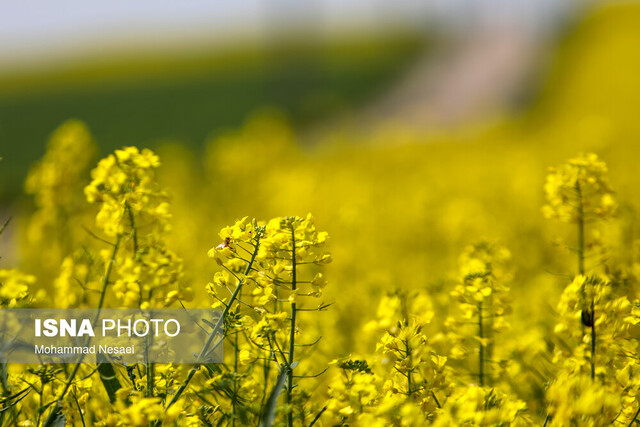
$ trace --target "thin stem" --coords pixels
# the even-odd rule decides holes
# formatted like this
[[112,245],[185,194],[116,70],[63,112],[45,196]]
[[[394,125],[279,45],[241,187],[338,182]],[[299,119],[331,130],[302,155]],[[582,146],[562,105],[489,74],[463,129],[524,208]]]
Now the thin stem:
[[483,341],[484,337],[483,325],[482,306],[482,302],[478,302],[478,335],[480,339],[479,348],[479,380],[480,386],[484,386],[484,345]]
[[73,395],[81,420],[83,427],[86,427],[83,414],[76,395],[75,390],[73,394]]
[[121,236],[118,235],[109,261],[107,265],[107,269],[103,278],[102,285],[98,307],[98,312],[94,320],[94,324],[99,317],[102,307],[103,309],[104,302],[106,295],[106,291],[115,260],[116,255],[119,248]]
[[184,383],[180,386],[169,402],[165,408],[165,412],[167,410],[179,399],[190,382],[200,366],[200,364],[198,364],[193,367],[189,371]]
[[486,365],[486,372],[487,382],[492,386],[492,364],[494,352],[494,321],[493,306],[494,298],[493,279],[490,279],[490,281],[492,292],[488,298],[489,308],[488,307],[487,324],[485,328],[484,328],[489,341],[488,342],[486,352],[486,359],[488,362]]
[[640,414],[640,405],[638,409],[632,419],[628,424],[628,427],[631,427],[633,425],[637,418]]
[[436,393],[432,390],[430,390],[430,392],[438,408],[441,408],[441,405],[435,394]]
[[125,202],[125,207],[127,211],[131,226],[132,230],[131,234],[133,239],[134,247],[134,255],[137,253],[138,249],[137,232],[135,224],[133,212],[128,202]]
[[270,359],[266,356],[263,361],[263,374],[264,378],[263,391],[260,413],[260,419],[262,419],[266,400],[268,391],[269,378],[270,364]]
[[[225,307],[221,316],[217,321],[214,328],[208,338],[203,348],[198,356],[198,360],[201,360],[207,352],[215,336],[215,332],[220,328],[224,319],[228,314],[232,305],[238,297],[238,295],[244,283],[244,279],[240,279],[234,291],[229,300],[229,303]],[[257,236],[257,240],[255,248],[251,258],[245,270],[244,275],[246,275],[250,272],[258,252],[259,246],[259,242],[260,236]]]
[[[297,287],[297,281],[296,248],[295,229],[293,224],[291,224],[292,257],[292,291],[294,294],[294,298],[291,304],[291,316],[290,329],[289,350],[288,354],[289,358],[288,364],[290,371],[294,361],[295,338],[296,320],[296,311],[295,294]],[[288,376],[287,399],[287,404],[291,406],[292,400],[293,376],[291,371]],[[293,410],[292,407],[288,415],[288,426],[293,427]]]
[[595,365],[596,343],[596,337],[595,318],[595,314],[594,301],[592,298],[591,305],[591,313],[592,317],[591,334],[591,358],[590,362],[591,366],[591,379],[594,380],[595,378]]
[[577,250],[578,266],[578,273],[583,276],[585,272],[584,263],[585,256],[584,255],[584,213],[583,206],[582,193],[580,185],[577,180],[575,186],[578,200],[577,211],[577,223],[578,231],[577,229],[578,246]]
[[[210,334],[197,359],[200,360],[207,351],[216,333],[219,329],[224,318],[228,313],[231,306],[237,297],[240,289],[243,284],[243,280],[240,280],[234,292],[230,298],[229,302],[225,307],[221,316],[216,323],[215,327]],[[165,411],[178,401],[197,371],[201,364],[199,363],[190,369],[184,383],[180,386],[169,402],[165,407]],[[245,270],[245,275],[250,272],[258,252],[260,245],[260,237],[259,233],[256,237],[256,244],[251,258]]]
[[[237,376],[234,376],[234,395],[232,401],[232,426],[235,427],[236,423],[236,416],[238,396],[238,380]],[[234,371],[237,375],[238,371],[238,362],[239,356],[238,358],[239,342],[239,333],[236,332],[235,336],[234,357]],[[241,298],[241,292],[238,292],[238,300],[242,299]]]
[[149,350],[151,347],[153,338],[150,333],[146,338],[145,356],[146,372],[146,384],[145,397],[154,397],[155,379],[155,365],[149,361]]
[[[585,258],[584,227],[584,213],[582,192],[579,181],[576,181],[575,188],[578,201],[577,209],[578,243],[577,253],[578,259],[578,271],[580,275],[584,275],[585,271],[584,262]],[[590,310],[591,322],[591,359],[590,357],[591,379],[595,380],[595,363],[596,341],[595,314],[593,297],[592,297]],[[583,307],[586,306],[586,295],[584,287],[582,289]],[[584,322],[581,326],[584,335]]]
[[[151,346],[151,337],[147,336],[147,345],[145,349],[146,373],[146,384],[145,397],[154,397],[155,379],[155,365],[149,361],[149,349]],[[138,254],[138,247],[137,230],[132,209],[128,202],[125,202],[125,207],[128,214],[132,231],[131,234],[133,241],[133,245],[134,257]],[[139,305],[141,305],[143,301],[143,287],[140,285],[140,296]],[[151,292],[148,298],[151,299]]]
[[309,427],[311,427],[319,420],[323,413],[327,410],[327,406],[324,406],[314,418],[309,425]]
[[[413,391],[412,386],[412,354],[411,356],[412,351],[409,343],[409,339],[404,340],[405,348],[405,356],[409,362],[406,377],[407,375],[407,399],[410,399]],[[407,305],[406,295],[403,291],[400,296],[401,298],[402,314],[403,318],[402,322],[405,328],[409,328],[409,317]]]
[[412,394],[412,362],[411,349],[409,343],[409,339],[405,340],[405,348],[406,354],[409,360],[409,367],[407,371],[407,383],[408,399],[410,399]]
[[[578,246],[576,250],[578,265],[578,274],[584,275],[585,271],[584,264],[585,255],[584,254],[584,213],[582,196],[582,192],[579,181],[576,181],[575,188],[576,195],[578,202],[576,207],[577,211],[577,234]],[[586,292],[583,285],[581,292],[583,310],[586,306]],[[583,336],[585,332],[585,327],[584,323],[581,323],[581,331]]]
[[154,395],[154,390],[155,384],[154,386],[155,374],[155,367],[153,363],[147,363],[147,373],[146,371],[147,379],[147,387],[145,395],[147,397],[153,397]]
[[[56,404],[43,424],[43,427],[49,427],[54,422],[62,408],[62,402],[72,383],[81,365],[84,355],[82,355],[78,363],[74,367],[69,376],[62,391],[56,400]],[[104,277],[103,275],[102,287],[96,315],[94,319],[93,324],[95,325],[100,315],[103,306],[110,277],[118,250],[119,248],[121,236],[118,234],[110,259],[107,264],[107,268]],[[90,338],[89,336],[87,343],[89,343]]]

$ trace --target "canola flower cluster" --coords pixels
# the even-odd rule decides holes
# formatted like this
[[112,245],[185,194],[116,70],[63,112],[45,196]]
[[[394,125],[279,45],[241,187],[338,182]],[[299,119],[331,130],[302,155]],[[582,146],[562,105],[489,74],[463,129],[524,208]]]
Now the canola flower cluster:
[[[595,154],[582,154],[551,170],[539,183],[546,201],[531,214],[552,219],[547,225],[563,236],[559,243],[545,242],[558,261],[547,261],[549,270],[565,267],[561,274],[544,273],[524,279],[531,272],[521,260],[522,247],[514,251],[492,240],[474,239],[461,246],[457,267],[439,274],[440,280],[424,286],[417,284],[426,261],[416,255],[417,249],[399,251],[397,247],[366,247],[349,228],[369,232],[380,225],[353,216],[354,205],[367,205],[377,197],[372,187],[350,188],[354,204],[335,210],[347,228],[336,228],[321,216],[271,216],[256,208],[259,220],[245,215],[242,202],[233,202],[231,196],[248,197],[252,207],[283,197],[282,182],[294,193],[310,200],[319,184],[305,175],[311,161],[290,144],[292,135],[273,121],[256,121],[235,138],[252,139],[255,134],[269,135],[284,164],[300,164],[300,170],[268,169],[260,155],[249,161],[244,150],[256,148],[230,144],[227,151],[209,153],[215,160],[210,170],[192,171],[176,147],[163,166],[157,153],[126,146],[92,165],[95,144],[83,123],[71,121],[53,133],[46,156],[30,172],[25,189],[35,197],[35,211],[21,226],[24,250],[24,269],[0,269],[0,306],[5,307],[41,307],[53,303],[58,307],[212,307],[222,309],[223,336],[202,344],[203,358],[224,344],[224,363],[186,365],[152,364],[4,365],[0,371],[0,425],[197,426],[206,425],[360,426],[629,425],[640,422],[638,343],[640,303],[635,290],[640,272],[639,244],[625,255],[610,237],[612,226],[624,212],[625,202],[614,192],[605,163]],[[238,219],[214,233],[210,223],[222,221],[204,207],[218,197]],[[371,272],[359,270],[360,257],[386,264],[388,269],[370,264]],[[414,223],[393,225],[398,232],[420,235]],[[199,197],[197,182],[214,181],[207,197]],[[337,167],[326,179],[343,179],[348,170]],[[243,193],[237,181],[251,181],[254,193]],[[45,254],[35,249],[46,242],[53,250]],[[542,259],[534,257],[535,269],[547,269]],[[544,292],[544,306],[534,298]],[[380,206],[388,214],[398,207]],[[416,283],[394,283],[400,277]],[[392,281],[383,272],[397,272]]]

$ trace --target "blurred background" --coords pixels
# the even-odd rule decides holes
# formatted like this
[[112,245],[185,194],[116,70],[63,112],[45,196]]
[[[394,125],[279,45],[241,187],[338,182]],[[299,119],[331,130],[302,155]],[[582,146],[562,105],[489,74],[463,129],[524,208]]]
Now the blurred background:
[[[73,229],[95,229],[93,217],[81,191],[98,159],[123,146],[151,147],[161,155],[159,178],[173,198],[173,248],[185,261],[185,271],[201,301],[208,301],[203,288],[215,269],[205,252],[219,243],[218,230],[246,215],[261,219],[312,212],[320,229],[329,231],[334,262],[329,268],[327,299],[337,304],[330,321],[340,325],[339,346],[350,348],[352,335],[376,305],[380,295],[392,288],[427,288],[446,313],[459,255],[467,245],[484,238],[502,243],[512,251],[519,299],[516,308],[525,329],[546,310],[572,270],[572,252],[556,241],[572,242],[572,229],[542,219],[543,188],[547,167],[561,164],[581,152],[595,152],[608,163],[621,214],[613,226],[589,237],[619,249],[607,259],[631,259],[639,253],[633,242],[640,237],[635,221],[640,207],[640,177],[637,173],[640,99],[640,6],[637,2],[533,0],[382,0],[324,1],[262,0],[227,2],[151,0],[98,2],[64,1],[0,1],[0,219],[15,218],[0,240],[3,265],[21,267],[38,275],[39,286],[46,289],[58,274],[60,262],[70,249],[51,250],[52,235],[38,231],[39,221],[51,220],[58,236],[71,220]],[[64,183],[64,171],[51,189],[36,185],[25,194],[23,183],[30,169],[44,154],[50,139],[52,147],[66,140],[97,149],[71,166],[82,173],[82,182]],[[63,215],[52,219],[41,200],[44,193]],[[54,169],[65,169],[59,153],[47,160]],[[44,265],[42,251],[52,259]]]
[[611,2],[580,2],[576,0],[400,0],[392,2],[376,0],[316,0],[303,3],[291,0],[258,0],[230,2],[119,1],[95,4],[77,0],[47,1],[30,0],[21,2],[0,1],[0,153],[5,159],[0,171],[0,199],[7,202],[18,195],[29,165],[43,155],[49,133],[64,121],[73,117],[87,122],[103,153],[125,145],[156,147],[164,141],[178,141],[198,151],[212,135],[241,126],[250,115],[263,108],[278,108],[307,140],[319,130],[345,124],[367,128],[383,119],[427,130],[481,121],[501,113],[531,108],[548,76],[549,55],[563,42],[578,32],[585,15],[595,8],[610,7]]

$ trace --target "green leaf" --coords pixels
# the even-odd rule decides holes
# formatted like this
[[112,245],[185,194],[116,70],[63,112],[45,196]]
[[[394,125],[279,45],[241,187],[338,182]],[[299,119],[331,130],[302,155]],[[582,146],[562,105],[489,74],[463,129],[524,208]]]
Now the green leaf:
[[66,416],[62,412],[62,408],[59,402],[57,402],[47,418],[42,425],[42,427],[64,427],[66,423]]
[[100,354],[97,357],[98,365],[97,363],[97,368],[100,378],[107,393],[109,397],[111,403],[115,402],[116,398],[116,392],[121,388],[121,384],[117,378],[115,370],[112,364],[108,362],[104,355]]
[[260,426],[263,427],[270,427],[273,425],[275,418],[277,406],[277,402],[280,394],[281,393],[290,371],[288,367],[283,366],[280,370],[277,379],[276,383],[272,389],[266,403],[266,409],[264,413],[264,418]]
[[52,427],[65,427],[66,425],[66,418],[65,414],[60,412],[56,416],[53,420],[49,425]]

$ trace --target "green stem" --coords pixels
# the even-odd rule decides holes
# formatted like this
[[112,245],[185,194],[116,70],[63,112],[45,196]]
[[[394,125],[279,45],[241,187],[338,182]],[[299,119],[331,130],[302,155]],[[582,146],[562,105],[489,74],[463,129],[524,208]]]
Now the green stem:
[[[234,378],[234,393],[232,403],[232,426],[235,427],[236,423],[236,416],[238,396],[237,397],[238,389],[238,379],[236,375]],[[235,334],[234,359],[234,372],[238,375],[238,365],[239,335],[237,330]],[[241,297],[241,292],[238,293],[238,299],[242,298]]]
[[595,312],[594,301],[592,298],[591,305],[591,313],[592,317],[591,336],[591,379],[594,380],[595,378],[595,365],[596,343],[596,337],[595,316]]
[[480,339],[479,350],[479,380],[480,386],[484,386],[484,345],[483,341],[484,337],[483,325],[482,306],[482,302],[478,302],[478,334]]
[[640,414],[640,405],[638,409],[632,419],[628,424],[628,427],[631,427],[634,423]]
[[485,329],[486,335],[489,341],[487,346],[486,353],[486,358],[488,362],[486,365],[486,373],[487,381],[491,387],[493,383],[492,378],[492,365],[494,345],[494,326],[493,305],[494,297],[493,280],[490,281],[492,290],[491,294],[488,299],[489,307],[487,311],[487,317],[488,323]]
[[151,348],[153,339],[150,333],[146,338],[145,356],[146,370],[146,384],[145,397],[154,397],[155,379],[155,364],[149,361],[149,349]]
[[260,419],[263,419],[264,413],[265,404],[267,397],[269,380],[270,362],[269,358],[265,357],[263,363],[263,376],[264,380],[262,400],[260,412]]
[[583,276],[585,272],[584,263],[584,213],[583,206],[582,193],[581,188],[579,182],[576,182],[575,189],[577,194],[578,204],[577,220],[578,246],[577,250],[578,264],[578,273]]
[[[62,402],[72,383],[81,365],[84,355],[82,355],[78,363],[74,367],[69,376],[62,391],[56,400],[56,404],[43,424],[42,427],[49,427],[56,419],[62,408]],[[109,262],[108,260],[107,269],[103,277],[102,286],[96,317],[94,319],[93,324],[95,325],[100,315],[103,306],[110,277],[119,247],[121,236],[118,234]]]
[[[244,283],[243,279],[239,280],[237,285],[229,300],[229,303],[225,307],[221,316],[217,321],[203,348],[198,356],[198,360],[201,360],[207,353],[215,336],[215,334],[220,328],[231,307],[236,300]],[[245,276],[250,272],[258,252],[260,236],[257,236],[256,244],[250,260],[248,263],[244,273]]]
[[323,413],[327,410],[327,406],[324,406],[314,418],[309,425],[309,427],[311,427],[319,420]]
[[155,365],[152,363],[147,363],[147,373],[146,371],[147,379],[147,387],[145,395],[147,397],[153,397],[154,395],[154,390],[155,384],[154,386],[155,374]]
[[[581,276],[585,274],[584,260],[585,256],[585,243],[583,198],[580,183],[576,180],[575,188],[578,201],[577,211],[578,243],[577,253],[578,259],[578,271]],[[595,380],[595,363],[596,341],[595,316],[594,303],[592,298],[590,310],[591,319],[591,358],[590,362],[591,372],[591,379]],[[583,307],[586,307],[586,294],[584,286],[582,290]],[[584,324],[581,324],[582,332],[584,336]]]
[[94,320],[94,324],[99,317],[101,310],[103,306],[106,295],[106,291],[115,260],[116,255],[119,248],[121,236],[118,235],[109,261],[107,265],[107,269],[102,282],[102,287],[99,301],[98,306],[98,312]]
[[[287,399],[287,404],[291,405],[292,401],[293,375],[291,371],[291,367],[294,361],[295,337],[296,321],[296,313],[295,292],[297,288],[297,270],[295,229],[293,223],[291,226],[292,254],[292,291],[294,294],[294,299],[291,305],[291,321],[290,326],[289,353],[289,359],[288,364],[290,371],[288,376]],[[288,427],[293,427],[293,411],[292,407],[288,414]]]
[[128,214],[132,230],[132,233],[131,233],[134,245],[134,256],[137,254],[138,248],[137,233],[135,225],[134,217],[133,212],[128,202],[125,202],[125,208]]
[[[228,314],[231,306],[235,301],[243,284],[243,280],[240,280],[230,298],[229,302],[225,307],[222,314],[209,336],[198,357],[198,361],[206,354],[212,341],[220,327],[223,320]],[[202,364],[198,363],[189,370],[186,380],[178,389],[166,406],[165,411],[169,409],[172,405],[176,403],[184,392],[197,371]],[[258,252],[260,245],[260,237],[259,233],[256,237],[256,241],[253,253],[245,271],[245,275],[250,272]]]
[[408,399],[410,399],[412,394],[412,362],[411,349],[409,343],[409,339],[405,340],[405,349],[407,356],[409,360],[409,367],[407,371],[407,383]]
[[[409,367],[407,371],[407,398],[410,399],[412,392],[412,358],[410,345],[408,339],[404,340],[405,348],[405,355],[409,362]],[[406,294],[402,291],[400,294],[403,320],[401,321],[405,328],[409,328],[409,315],[408,311]]]
[[439,401],[436,396],[435,392],[432,390],[430,390],[430,392],[435,402],[437,407],[440,408],[442,407]]

